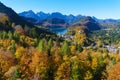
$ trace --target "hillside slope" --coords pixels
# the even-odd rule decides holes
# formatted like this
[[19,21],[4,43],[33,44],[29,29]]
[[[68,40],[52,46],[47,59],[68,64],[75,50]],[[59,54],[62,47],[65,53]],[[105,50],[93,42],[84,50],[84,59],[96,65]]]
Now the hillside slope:
[[82,18],[78,21],[70,25],[73,27],[76,26],[85,26],[89,31],[100,30],[101,29],[101,25],[93,19],[92,18],[88,16],[89,17],[83,18]]

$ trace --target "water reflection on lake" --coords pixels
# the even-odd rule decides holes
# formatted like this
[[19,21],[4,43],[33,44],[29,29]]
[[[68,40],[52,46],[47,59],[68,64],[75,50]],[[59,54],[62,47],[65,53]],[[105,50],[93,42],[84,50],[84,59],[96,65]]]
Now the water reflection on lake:
[[67,31],[67,29],[51,29],[51,31],[57,34],[60,34],[61,35],[66,33]]

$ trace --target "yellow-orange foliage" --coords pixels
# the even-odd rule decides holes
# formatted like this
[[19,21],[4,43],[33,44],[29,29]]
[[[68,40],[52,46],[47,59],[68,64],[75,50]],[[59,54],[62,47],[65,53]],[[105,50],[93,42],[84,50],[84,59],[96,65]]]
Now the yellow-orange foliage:
[[72,45],[71,47],[70,45],[71,52],[75,53],[76,49],[76,46]]
[[68,61],[66,61],[62,63],[59,67],[56,74],[55,80],[70,80],[70,62]]
[[112,69],[108,71],[108,76],[107,80],[120,80],[120,62],[116,64],[115,64],[113,68]]
[[36,51],[32,57],[32,62],[30,67],[32,71],[38,75],[40,79],[45,79],[49,76],[45,76],[47,75],[47,70],[49,69],[49,65],[48,56],[46,53],[41,53],[40,51]]
[[24,52],[21,56],[19,64],[21,67],[21,71],[24,75],[24,77],[25,75],[27,80],[29,76],[30,78],[32,74],[30,67],[31,65],[30,66],[32,59],[31,61],[32,57],[32,55],[29,51],[25,51],[27,52]]
[[18,47],[15,53],[16,58],[20,59],[22,55],[25,50],[23,47]]
[[8,71],[10,67],[14,65],[14,59],[15,59],[12,55],[11,53],[7,52],[6,53],[0,50],[0,68],[2,71],[2,73],[4,73]]
[[92,80],[93,77],[91,72],[89,71],[88,70],[85,74],[84,80]]
[[92,63],[91,67],[94,71],[98,66],[98,61],[96,57],[95,56],[92,60]]
[[7,23],[5,22],[10,20],[8,18],[7,15],[0,13],[0,22],[2,22],[3,24]]

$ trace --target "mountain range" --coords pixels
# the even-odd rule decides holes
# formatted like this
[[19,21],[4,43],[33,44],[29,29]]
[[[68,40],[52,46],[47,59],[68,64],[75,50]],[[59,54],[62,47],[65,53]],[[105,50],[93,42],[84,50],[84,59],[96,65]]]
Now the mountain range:
[[[54,12],[50,14],[51,13],[45,13],[41,11],[36,13],[31,10],[27,11],[23,11],[25,12],[18,13],[19,15],[27,18],[32,18],[37,20],[41,20],[53,18],[57,18],[65,20],[65,22],[70,23],[72,23],[78,21],[79,19],[87,17],[88,16],[78,15],[76,16],[72,14],[68,15],[65,15],[59,12]],[[93,16],[92,18],[96,21],[100,23],[109,23],[120,22],[120,19],[99,19]]]
[[[23,17],[25,17],[23,18],[29,22],[34,23],[32,24],[38,25],[45,26],[45,25],[48,27],[49,26],[49,28],[51,24],[51,27],[53,27],[55,24],[55,27],[58,26],[62,25],[63,28],[63,26],[65,27],[69,25],[70,26],[77,23],[84,23],[85,20],[88,19],[87,21],[91,22],[89,23],[91,26],[90,31],[91,29],[94,30],[99,29],[100,26],[97,27],[97,25],[101,25],[101,28],[112,27],[118,27],[120,24],[120,19],[99,19],[93,16],[94,17],[79,15],[75,16],[71,14],[69,15],[65,15],[59,12],[54,12],[50,14],[51,13],[45,13],[41,11],[36,13],[31,10],[27,11],[25,11],[18,14]],[[51,22],[53,22],[56,18],[56,21],[60,21],[60,23],[54,24],[52,26]],[[65,24],[61,23],[61,19],[63,22],[63,19],[65,23],[63,23]],[[49,23],[50,25],[46,25],[45,22],[46,23]],[[89,24],[87,23],[83,25],[85,25],[85,26]],[[95,24],[92,24],[93,23]],[[66,24],[68,25],[65,25]]]
[[[34,25],[41,26],[52,29],[58,28],[59,29],[64,28],[66,29],[71,26],[75,26],[77,25],[82,26],[86,26],[89,30],[93,31],[91,30],[98,30],[102,28],[102,27],[111,26],[109,27],[118,26],[120,25],[120,20],[118,19],[119,20],[109,19],[98,19],[95,17],[85,16],[79,15],[75,16],[71,14],[69,15],[65,15],[59,12],[48,13],[40,12],[36,13],[31,10],[22,12],[23,13],[18,13],[18,14],[13,10],[11,8],[7,7],[3,4],[0,1],[0,28],[1,30],[6,29],[10,30],[9,29],[8,27],[10,26],[14,23],[16,25],[20,25],[18,24],[22,25],[22,26],[24,30],[25,25],[29,26],[30,29],[34,27],[38,29],[39,28]],[[37,31],[41,31],[40,29]],[[6,26],[7,24],[7,28]]]
[[38,20],[50,19],[54,18],[63,19],[65,22],[70,23],[75,22],[81,18],[85,17],[86,16],[79,15],[75,16],[71,14],[69,15],[63,15],[62,13],[58,12],[54,12],[50,14],[51,13],[45,13],[41,11],[36,13],[31,10],[27,11],[26,11],[19,13],[19,15],[27,18],[32,18]]
[[62,28],[66,28],[71,26],[82,25],[80,26],[85,26],[90,30],[99,30],[101,26],[100,26],[98,22],[93,19],[92,17],[79,15],[77,16],[71,15],[73,14],[67,15],[63,15],[62,13],[56,12],[49,14],[51,13],[47,13],[41,12],[35,13],[31,10],[28,11],[26,11],[18,14],[21,16],[27,21],[34,24],[35,25],[45,26],[46,27],[51,29],[60,28],[60,29]]

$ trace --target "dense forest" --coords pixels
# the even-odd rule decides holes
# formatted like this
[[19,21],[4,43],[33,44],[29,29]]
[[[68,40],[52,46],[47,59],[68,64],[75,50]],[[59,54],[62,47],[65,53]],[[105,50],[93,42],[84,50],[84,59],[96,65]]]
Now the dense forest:
[[[85,48],[83,44],[84,38],[87,42],[87,36],[85,37],[85,33],[79,34],[77,33],[79,32],[75,32],[76,37],[75,38],[74,37],[72,42],[60,39],[60,37],[55,37],[59,39],[54,39],[54,37],[44,34],[41,33],[39,37],[38,37],[36,32],[31,31],[31,36],[29,35],[25,35],[23,30],[21,29],[22,30],[12,32],[10,31],[1,31],[0,36],[0,79],[3,80],[102,80],[106,79],[111,80],[115,79],[116,80],[120,79],[119,76],[120,72],[119,74],[120,59],[120,55],[118,54],[109,54],[107,50],[103,49],[99,50],[95,50],[90,47],[90,46],[86,47]],[[80,29],[76,28],[76,31]],[[74,40],[76,44],[73,43]],[[98,48],[100,47],[99,45]]]
[[112,45],[110,44],[114,44],[120,46],[120,42],[119,44],[120,38],[120,28],[118,28],[120,27],[111,29],[107,28],[102,30],[94,31],[93,30],[92,34],[89,35],[89,37],[93,40],[100,40],[102,43]]

